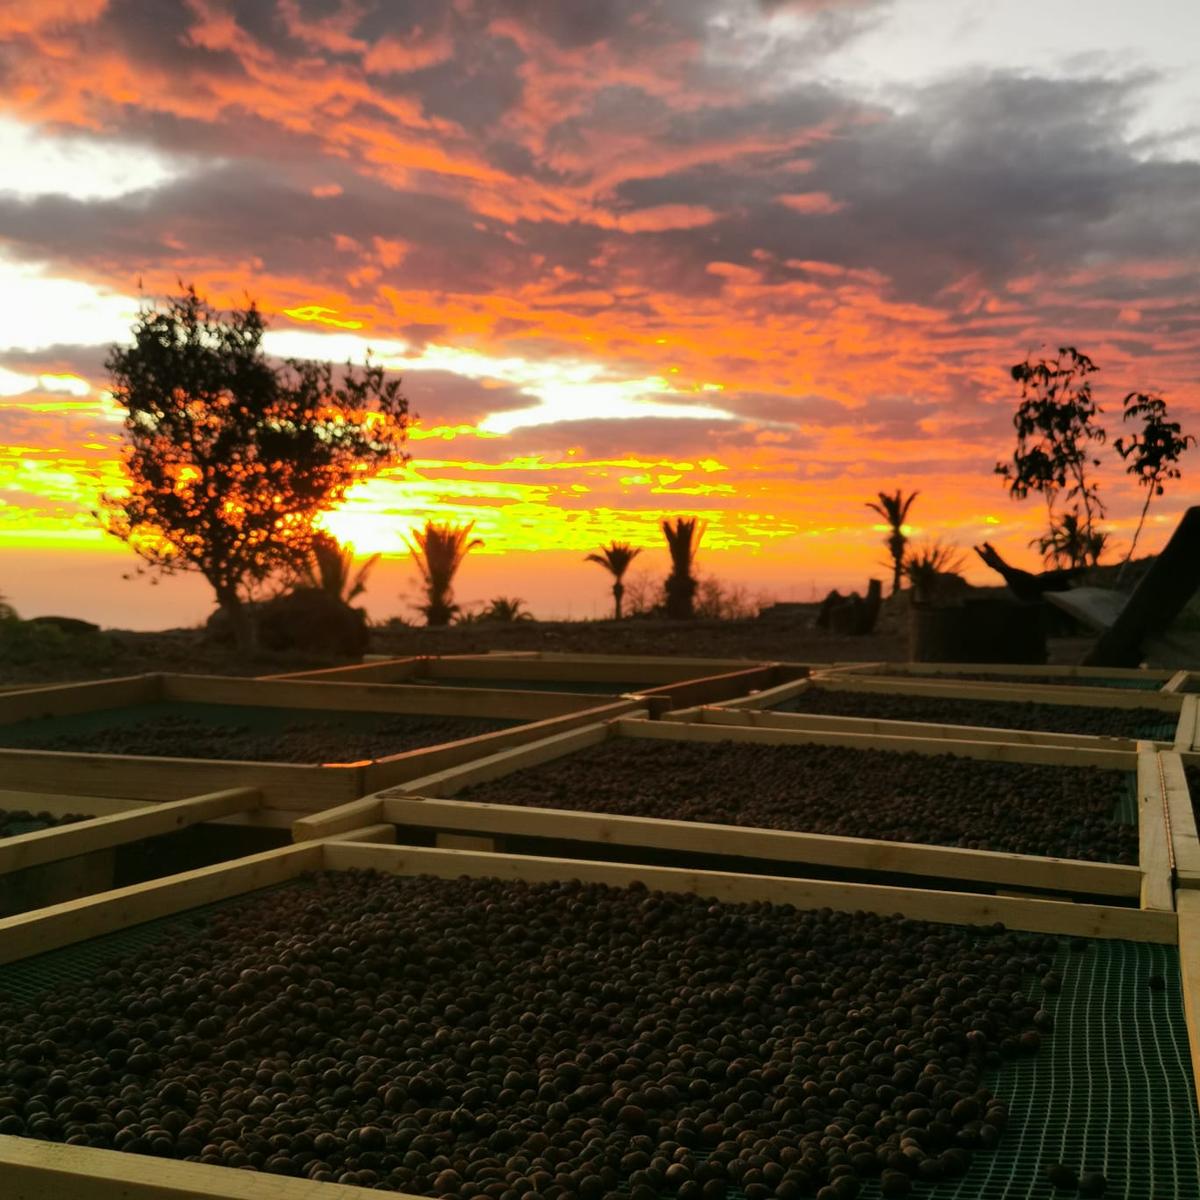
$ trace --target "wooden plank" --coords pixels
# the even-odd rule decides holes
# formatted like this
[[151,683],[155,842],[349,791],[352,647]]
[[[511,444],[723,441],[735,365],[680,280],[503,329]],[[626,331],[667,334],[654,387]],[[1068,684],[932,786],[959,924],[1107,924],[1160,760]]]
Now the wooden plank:
[[705,823],[462,801],[411,797],[383,799],[380,818],[396,824],[428,828],[504,834],[612,846],[664,849],[685,853],[734,856],[789,863],[808,863],[847,869],[909,874],[1096,895],[1138,897],[1142,878],[1138,867],[872,839]]
[[1200,1103],[1200,890],[1186,890],[1178,894],[1178,935],[1185,1021],[1188,1031],[1193,1081],[1198,1103]]
[[911,888],[805,880],[772,876],[750,876],[699,870],[408,847],[386,847],[322,841],[327,869],[371,869],[394,874],[430,874],[447,879],[462,876],[539,881],[574,879],[624,886],[637,881],[652,889],[686,892],[728,902],[767,901],[807,909],[828,907],[840,910],[896,914],[947,924],[989,924],[1000,922],[1013,929],[1174,944],[1178,937],[1175,913],[1037,899],[1019,899],[950,892],[929,892]]
[[647,697],[662,696],[668,697],[673,705],[681,706],[712,703],[741,696],[755,689],[769,687],[775,683],[779,672],[774,664],[747,670],[712,675],[696,679],[676,682],[645,690],[639,693]]
[[1180,693],[1184,691],[1189,681],[1190,676],[1190,672],[1186,670],[1180,670],[1175,672],[1163,686],[1162,691],[1172,693]]
[[555,734],[612,720],[622,716],[633,716],[646,713],[639,702],[631,699],[581,711],[571,715],[533,723],[436,746],[417,749],[366,764],[364,768],[365,784],[363,792],[372,792],[401,784],[466,763],[489,758],[502,750],[537,742]]
[[22,688],[0,695],[0,724],[8,724],[19,720],[72,714],[155,702],[161,698],[162,676],[156,673],[87,682]]
[[289,846],[235,860],[77,900],[0,920],[0,962],[10,962],[117,930],[284,881],[321,866],[323,842]]
[[409,656],[315,670],[274,674],[257,677],[266,680],[294,680],[320,682],[381,683],[398,683],[414,677],[421,659],[415,656]]
[[1000,742],[1008,744],[1050,746],[1084,750],[1098,748],[1136,753],[1138,739],[1106,737],[1092,735],[1005,729],[985,726],[953,725],[869,717],[853,717],[734,708],[728,704],[677,710],[667,714],[661,719],[672,722],[805,730],[814,730],[980,742]]
[[1158,755],[1151,742],[1144,742],[1138,755],[1137,778],[1139,846],[1139,863],[1141,874],[1140,904],[1143,909],[1175,911],[1163,781],[1160,772]]
[[1090,680],[1120,679],[1133,681],[1155,680],[1164,684],[1172,678],[1172,670],[1157,668],[1113,668],[1042,664],[962,663],[877,663],[841,668],[855,673],[907,677],[952,677],[958,674],[1005,675],[1017,674],[1054,680],[1063,679],[1078,680],[1081,685],[1087,685]]
[[269,679],[237,679],[213,676],[166,675],[164,683],[167,698],[176,701],[339,711],[498,718],[509,720],[538,720],[597,707],[597,697],[591,694],[456,688],[441,689],[424,685],[378,684]]
[[824,744],[863,749],[883,749],[932,755],[947,754],[986,760],[1088,766],[1132,771],[1136,766],[1136,752],[1131,750],[1070,748],[1052,745],[1021,745],[999,742],[975,742],[850,733],[817,729],[784,729],[743,726],[654,722],[633,718],[622,718],[612,724],[617,735],[651,739],[706,742],[731,741],[780,745]]
[[171,832],[236,812],[259,808],[262,800],[261,792],[251,788],[239,788],[93,818],[89,820],[0,839],[0,875]]
[[378,795],[372,795],[308,815],[292,824],[293,842],[308,841],[335,835],[346,830],[377,823],[383,820],[383,802]]
[[786,682],[722,702],[719,707],[733,710],[748,709],[768,709],[791,700],[814,687],[822,680],[833,677],[815,675],[804,679]]
[[1179,752],[1190,752],[1200,750],[1200,695],[1184,695],[1175,739],[1175,750]]
[[1166,802],[1170,842],[1176,880],[1180,888],[1200,889],[1200,839],[1198,835],[1195,809],[1180,755],[1172,751],[1159,754],[1159,763]]
[[363,795],[362,767],[169,758],[32,750],[0,749],[0,777],[14,789],[53,792],[68,790],[101,796],[161,801],[182,799],[200,792],[218,791],[233,787],[254,787],[262,789],[267,806],[306,810],[326,807]]
[[711,674],[711,665],[703,668],[685,666],[677,662],[666,663],[656,662],[631,665],[628,661],[617,659],[592,659],[580,661],[545,660],[540,658],[506,659],[490,655],[443,657],[429,660],[425,666],[429,679],[488,679],[529,681],[532,687],[539,681],[562,683],[576,681],[597,684],[606,683],[621,684],[636,683],[647,687],[692,678],[700,670]]
[[537,740],[472,761],[415,778],[397,787],[388,788],[379,792],[380,796],[419,794],[425,796],[451,795],[462,788],[506,775],[513,771],[551,761],[580,749],[600,743],[610,736],[613,723],[592,724]]
[[0,810],[9,812],[27,810],[34,812],[47,811],[56,817],[70,813],[99,816],[136,810],[152,802],[121,797],[91,796],[57,792],[19,791],[4,788],[0,793]]
[[332,840],[354,842],[363,842],[383,844],[394,844],[396,840],[396,827],[389,823],[375,823],[346,830],[335,836]]
[[974,681],[905,679],[845,675],[819,681],[813,685],[823,691],[921,696],[968,700],[1030,699],[1042,704],[1125,709],[1146,708],[1169,713],[1179,713],[1183,697],[1161,692],[1144,692],[1132,690],[1044,685],[1016,685]]
[[[0,1135],[0,1168],[3,1174],[5,1200],[353,1200],[379,1197],[377,1190],[183,1161]],[[415,1199],[397,1194],[398,1200]]]

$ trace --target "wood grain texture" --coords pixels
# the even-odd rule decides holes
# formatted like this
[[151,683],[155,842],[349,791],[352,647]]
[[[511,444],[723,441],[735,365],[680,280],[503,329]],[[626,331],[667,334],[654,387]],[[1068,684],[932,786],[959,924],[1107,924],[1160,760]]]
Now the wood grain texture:
[[1176,880],[1179,888],[1200,889],[1200,836],[1197,829],[1196,811],[1185,773],[1183,761],[1178,753],[1165,752],[1158,756],[1165,796],[1171,847]]
[[1174,892],[1167,827],[1166,799],[1159,768],[1159,758],[1151,743],[1143,743],[1144,748],[1138,755],[1137,780],[1137,795],[1139,846],[1139,863],[1141,874],[1140,904],[1143,909],[1174,911]]

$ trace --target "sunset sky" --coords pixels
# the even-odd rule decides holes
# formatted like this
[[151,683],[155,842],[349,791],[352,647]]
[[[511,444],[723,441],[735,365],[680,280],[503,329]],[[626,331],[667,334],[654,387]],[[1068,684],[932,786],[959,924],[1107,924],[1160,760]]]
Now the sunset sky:
[[[540,616],[603,614],[610,602],[604,573],[581,557],[614,536],[647,547],[633,574],[664,574],[659,518],[693,513],[708,518],[699,571],[789,600],[885,576],[883,534],[864,504],[881,489],[919,489],[911,533],[968,547],[986,537],[1013,561],[1035,568],[1028,542],[1046,523],[1041,501],[1011,502],[992,466],[1013,451],[1011,364],[1074,343],[1099,363],[1094,386],[1114,436],[1127,390],[1161,391],[1186,428],[1200,429],[1200,4],[1185,0],[410,0],[0,0],[0,591],[24,616],[55,611],[134,629],[195,623],[213,606],[202,582],[123,580],[137,561],[90,518],[99,489],[119,482],[120,416],[106,393],[105,347],[126,338],[139,303],[192,283],[220,307],[256,298],[271,320],[271,353],[359,362],[366,347],[401,373],[414,412],[409,465],[358,489],[328,525],[362,550],[389,556],[364,599],[373,617],[411,612],[416,579],[404,538],[427,517],[473,520],[486,543],[459,576],[460,601],[517,594]],[[1127,546],[1143,496],[1110,453],[1103,486],[1115,544]],[[1200,452],[1191,452],[1181,481],[1152,509],[1146,549],[1160,545],[1195,489]],[[970,556],[974,582],[998,581]]]

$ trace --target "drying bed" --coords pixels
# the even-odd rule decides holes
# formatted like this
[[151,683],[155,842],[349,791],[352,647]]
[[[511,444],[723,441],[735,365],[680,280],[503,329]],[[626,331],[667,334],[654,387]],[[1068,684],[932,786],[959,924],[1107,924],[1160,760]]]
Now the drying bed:
[[815,745],[764,744],[737,740],[712,742],[609,739],[566,756],[467,787],[457,794],[464,801],[711,823],[1104,862],[1137,863],[1139,833],[1131,805],[1132,773],[1114,770]]
[[199,792],[237,787],[262,788],[266,808],[295,814],[340,803],[378,788],[567,729],[639,709],[637,701],[565,694],[212,677],[167,674],[20,690],[0,696],[0,776],[9,788],[42,793],[75,793],[146,800],[175,800]]
[[[1168,945],[1070,939],[872,914],[884,889],[860,889],[864,910],[711,900],[708,889],[770,893],[765,882],[647,871],[667,891],[569,879],[583,864],[557,863],[567,880],[496,881],[487,872],[533,870],[515,860],[423,854],[344,846],[341,863],[383,863],[401,874],[319,874],[228,904],[197,910],[0,968],[0,1056],[12,1062],[0,1123],[0,1161],[33,1138],[434,1196],[578,1196],[799,1198],[831,1185],[834,1196],[896,1194],[1001,1200],[1051,1195],[1050,1168],[1103,1174],[1110,1194],[1168,1200],[1195,1195],[1197,1129],[1176,951]],[[431,867],[480,879],[411,876]]]
[[483,735],[520,724],[520,720],[373,712],[327,712],[258,706],[164,701],[159,703],[24,720],[0,726],[0,745],[17,748],[160,757],[319,764],[329,762],[348,763],[379,758],[417,748]]
[[865,691],[813,686],[771,707],[780,712],[997,728],[1173,742],[1176,730],[1178,715],[1152,708],[1111,708],[1094,705],[1063,704],[1004,698],[987,699],[901,692]]

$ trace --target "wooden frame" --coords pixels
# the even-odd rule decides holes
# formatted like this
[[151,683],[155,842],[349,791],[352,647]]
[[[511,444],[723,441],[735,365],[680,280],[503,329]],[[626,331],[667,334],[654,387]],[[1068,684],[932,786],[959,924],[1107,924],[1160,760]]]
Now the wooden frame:
[[349,763],[304,764],[179,758],[0,748],[0,776],[12,790],[66,792],[144,800],[175,800],[201,792],[253,786],[264,792],[265,808],[301,812],[333,805],[421,774],[580,725],[643,710],[638,701],[554,692],[497,691],[156,674],[82,684],[27,689],[0,695],[0,726],[31,717],[67,715],[129,705],[171,701],[286,708],[324,712],[362,712],[518,719],[524,723],[470,738],[413,749],[374,760]]
[[750,691],[806,676],[810,669],[807,664],[732,660],[589,655],[559,655],[540,652],[508,653],[396,659],[265,678],[270,680],[351,681],[402,684],[435,684],[440,680],[455,680],[520,682],[535,690],[542,683],[612,684],[612,696],[636,696],[646,701],[654,715],[675,707],[730,699]]
[[[762,721],[759,716],[811,690],[987,701],[1033,700],[1041,704],[1123,709],[1150,708],[1175,719],[1177,745],[1186,721],[1189,698],[1200,705],[1200,697],[1185,697],[1169,693],[1109,689],[1000,684],[973,681],[958,683],[844,675],[815,675],[714,705],[717,709],[745,715],[751,721]],[[804,713],[775,713],[778,728],[807,728],[812,721],[835,723],[827,727],[848,731],[890,733],[918,737],[961,738],[1075,747],[1102,745],[1134,750],[1139,739],[941,723],[918,722],[876,717],[838,717]],[[696,712],[682,710],[666,715],[669,720],[696,720]],[[1171,742],[1156,743],[1168,749]]]
[[[462,876],[544,881],[570,878],[621,885],[639,882],[650,888],[696,894],[727,902],[764,900],[809,909],[821,907],[892,914],[949,924],[989,924],[999,921],[1014,929],[1096,938],[1118,938],[1180,946],[1188,1029],[1194,1063],[1200,1066],[1197,998],[1200,994],[1200,959],[1197,954],[1200,913],[1189,904],[1179,914],[1035,900],[678,869],[321,840],[290,847],[0,921],[0,960],[6,963],[283,882],[313,870],[371,869],[392,874],[431,874],[445,879]],[[0,1168],[8,1185],[26,1200],[164,1200],[331,1200],[379,1194],[365,1189],[0,1135]]]
[[1200,837],[1197,830],[1196,811],[1184,770],[1184,759],[1176,752],[1165,752],[1158,755],[1157,768],[1161,776],[1163,793],[1166,806],[1170,856],[1176,883],[1179,888],[1200,890]]
[[1045,678],[1048,685],[1056,681],[1068,680],[1082,687],[1105,686],[1093,681],[1102,680],[1127,680],[1132,683],[1154,680],[1158,682],[1160,691],[1179,690],[1168,686],[1178,674],[1168,669],[1150,668],[1110,668],[1067,665],[971,663],[874,663],[839,664],[827,670],[822,669],[821,675],[875,675],[895,679],[943,679],[949,682],[990,682],[986,680],[968,681],[955,677],[960,673],[1001,676],[1017,674]]
[[114,848],[230,816],[255,814],[262,804],[262,791],[254,788],[237,788],[159,804],[80,797],[35,797],[36,808],[60,817],[69,812],[86,812],[90,819],[0,839],[0,908],[34,909],[113,887]]
[[[605,725],[586,727],[433,774],[297,821],[292,833],[295,840],[320,839],[360,825],[379,823],[434,830],[441,846],[490,849],[505,837],[546,839],[551,844],[570,841],[608,853],[610,847],[741,858],[762,863],[808,864],[836,870],[912,875],[926,879],[970,881],[1004,889],[1115,897],[1148,909],[1172,909],[1171,880],[1164,816],[1165,801],[1152,743],[1143,743],[1140,752],[959,742],[694,724],[665,723],[623,718]],[[465,788],[564,757],[609,739],[630,737],[682,741],[732,740],[762,744],[831,744],[857,749],[882,749],[1006,761],[1138,771],[1139,866],[1101,863],[865,838],[455,800]]]

